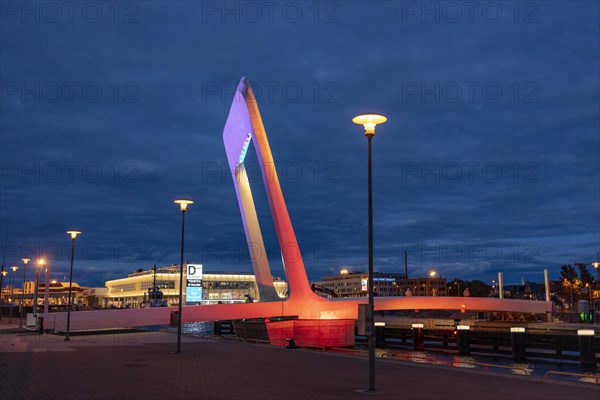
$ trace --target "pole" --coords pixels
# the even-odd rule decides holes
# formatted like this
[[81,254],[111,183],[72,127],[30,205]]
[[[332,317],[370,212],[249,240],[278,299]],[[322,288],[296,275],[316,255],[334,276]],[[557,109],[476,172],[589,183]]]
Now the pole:
[[2,304],[3,306],[3,300],[2,293],[3,287],[4,269],[4,264],[3,264],[0,271],[0,322],[2,319],[2,313],[3,309]]
[[3,304],[3,297],[2,292],[3,288],[4,270],[4,264],[3,264],[0,271],[0,321],[2,320]]
[[405,277],[405,281],[406,285],[405,289],[405,293],[407,292],[409,287],[408,281],[408,277],[407,260],[407,251],[405,251],[404,254],[404,261]]
[[571,312],[572,313],[574,309],[573,289],[573,284],[574,283],[570,282],[570,289],[571,287],[570,294]]
[[74,255],[75,239],[73,236],[72,241],[71,261],[70,266],[70,277],[69,284],[68,299],[67,322],[67,327],[65,341],[70,341],[70,323],[71,303],[72,285],[73,271]]
[[49,301],[50,279],[50,268],[48,263],[47,262],[45,266],[46,268],[45,280],[44,301],[44,318],[48,318],[49,308]]
[[[546,303],[551,301],[550,290],[549,277],[549,273],[547,269],[545,269],[544,272],[545,295],[545,299]],[[546,311],[546,321],[548,322],[552,322],[553,320],[553,311]],[[552,306],[552,310],[555,308],[553,307]]]
[[[600,260],[600,252],[596,252],[596,262],[594,263],[594,267],[596,270],[596,291],[600,291],[600,265],[597,264]],[[598,308],[600,311],[600,295],[599,293],[598,300]]]
[[7,244],[7,236],[5,231],[5,239],[3,251],[2,263],[0,271],[0,321],[2,320],[2,316],[3,306],[2,308],[3,301],[2,292],[3,286],[3,282],[5,271],[6,250]]
[[25,290],[25,286],[26,274],[27,264],[25,263],[23,275],[22,289],[21,304],[21,309],[20,322],[19,327],[22,327],[24,314],[24,306]]
[[182,313],[183,291],[183,269],[184,247],[184,233],[185,213],[185,209],[182,209],[182,215],[181,238],[181,248],[180,269],[179,292],[178,320],[177,341],[177,346],[176,353],[181,353],[181,340],[182,318]]
[[36,278],[34,292],[33,311],[33,315],[37,322],[37,308],[38,304],[39,286],[39,279],[40,271],[39,268],[36,272]]
[[368,335],[369,361],[369,392],[375,392],[375,355],[374,320],[374,310],[373,261],[373,226],[372,203],[372,140],[373,134],[367,134],[368,144],[368,289],[369,311],[369,318],[368,322],[369,326]]
[[547,302],[551,301],[550,293],[549,278],[549,273],[547,269],[544,270],[544,274],[545,294],[545,301]]
[[10,301],[10,310],[9,323],[12,324],[12,314],[14,298],[14,277],[11,273],[11,282]]
[[499,299],[503,299],[503,276],[502,272],[499,272],[498,275],[498,279],[499,295]]

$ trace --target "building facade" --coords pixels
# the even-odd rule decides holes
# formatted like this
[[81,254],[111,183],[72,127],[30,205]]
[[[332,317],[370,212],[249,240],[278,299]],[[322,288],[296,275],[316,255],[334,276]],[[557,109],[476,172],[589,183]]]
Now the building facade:
[[[375,296],[402,296],[406,294],[406,284],[410,290],[410,295],[415,296],[447,296],[446,278],[410,278],[406,281],[405,275],[401,274],[392,274],[388,273],[374,272],[373,278]],[[324,277],[320,281],[313,283],[318,287],[322,287],[333,291],[340,297],[366,297],[368,294],[368,274],[363,272],[359,273],[350,272],[343,269],[339,275],[328,276]],[[325,297],[330,297],[328,296],[317,292]]]
[[[260,300],[258,289],[254,274],[244,273],[212,273],[208,272],[202,274],[202,300],[193,304],[241,303],[251,300]],[[106,308],[139,308],[146,298],[148,291],[152,286],[154,281],[154,272],[150,270],[139,270],[123,278],[105,282],[107,292],[100,301],[101,307]],[[163,294],[164,298],[171,307],[179,304],[179,266],[173,265],[156,269],[156,285]],[[287,282],[274,277],[274,287],[281,298],[287,297]],[[186,291],[184,287],[183,296],[184,305],[186,303]]]
[[[22,302],[25,307],[32,307],[35,295],[35,281],[28,281],[24,283],[23,288],[16,287],[12,288],[10,286],[3,288],[2,295],[2,304],[8,304],[21,305]],[[65,309],[68,305],[69,289],[69,282],[52,280],[49,285],[49,306],[52,311]],[[73,281],[71,291],[71,303],[75,308],[85,305],[84,287],[80,287],[76,282]],[[39,308],[44,304],[45,288],[45,282],[40,282],[38,286],[38,294],[37,303]]]

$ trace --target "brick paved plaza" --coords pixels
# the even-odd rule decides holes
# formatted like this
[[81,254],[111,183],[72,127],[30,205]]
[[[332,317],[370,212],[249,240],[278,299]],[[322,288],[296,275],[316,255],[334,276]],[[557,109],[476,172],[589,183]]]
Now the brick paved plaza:
[[174,354],[175,335],[155,332],[94,336],[74,336],[71,342],[64,342],[62,336],[22,334],[4,330],[0,337],[0,399],[142,399],[359,399],[372,396],[383,399],[469,399],[480,400],[511,399],[579,400],[600,398],[600,387],[596,385],[565,382],[534,377],[523,377],[440,366],[381,360],[377,361],[377,395],[368,395],[359,391],[367,386],[367,358],[308,350],[292,350],[256,344],[247,344],[230,341],[215,341],[184,337],[182,354]]

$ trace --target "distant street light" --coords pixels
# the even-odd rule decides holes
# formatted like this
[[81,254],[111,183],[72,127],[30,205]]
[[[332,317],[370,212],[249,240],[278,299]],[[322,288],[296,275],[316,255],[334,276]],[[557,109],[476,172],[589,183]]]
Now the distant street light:
[[22,286],[21,307],[21,311],[19,327],[21,328],[22,326],[24,314],[24,308],[25,290],[25,286],[26,276],[27,264],[31,260],[27,258],[23,258],[22,260],[24,264],[23,279]]
[[13,274],[11,274],[11,284],[10,301],[10,310],[9,323],[12,323],[12,315],[14,299],[14,273],[18,270],[18,266],[12,266],[11,269],[13,272]]
[[[600,308],[600,262],[598,261],[594,262],[592,264],[595,269],[596,273],[596,291],[598,291],[599,292],[598,305],[599,310]],[[594,304],[592,304],[592,309],[594,309]],[[599,258],[597,253],[597,259]]]
[[177,344],[176,353],[181,353],[181,341],[182,319],[183,286],[183,271],[184,249],[184,232],[185,214],[188,205],[193,204],[193,201],[189,200],[181,199],[174,202],[180,205],[180,209],[182,213],[181,236],[181,244],[180,273],[179,292],[178,323],[177,340]]
[[0,271],[0,322],[2,318],[2,313],[3,309],[2,304],[3,306],[3,298],[2,294],[4,277],[7,275],[7,271],[4,270],[4,264],[3,264]]
[[[431,283],[429,280],[427,283],[426,292],[426,296],[428,296],[430,292],[431,293],[433,294],[433,289],[431,290],[428,289],[431,287]],[[429,272],[429,274],[430,278],[434,278],[437,274],[438,273],[434,270],[433,270]]]
[[373,228],[372,185],[372,139],[375,134],[375,126],[384,123],[388,120],[384,115],[368,113],[356,116],[352,120],[353,122],[364,126],[365,130],[365,135],[368,140],[368,248],[368,308],[368,313],[367,317],[368,325],[367,333],[369,352],[369,385],[368,392],[375,392],[375,362],[374,311],[373,258]]
[[588,290],[590,304],[592,308],[592,310],[594,309],[593,300],[593,289],[589,283],[586,283],[585,285],[587,292]]
[[72,284],[73,276],[73,272],[74,254],[75,240],[78,234],[81,234],[81,232],[71,230],[73,231],[67,231],[67,234],[71,234],[70,235],[72,242],[71,260],[70,267],[70,277],[69,284],[68,299],[67,322],[67,327],[65,341],[70,341],[70,322],[71,304]]

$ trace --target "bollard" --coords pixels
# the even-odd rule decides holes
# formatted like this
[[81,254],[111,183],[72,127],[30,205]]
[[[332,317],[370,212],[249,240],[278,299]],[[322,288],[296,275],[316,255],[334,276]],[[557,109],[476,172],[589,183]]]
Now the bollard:
[[172,327],[176,327],[178,326],[179,318],[179,312],[177,311],[171,311],[170,316],[170,326]]
[[375,322],[375,337],[376,347],[379,348],[384,348],[386,347],[385,336],[385,322]]
[[525,328],[521,327],[511,327],[510,330],[511,334],[512,350],[512,354],[513,360],[518,362],[522,362],[526,360],[526,353],[524,337],[525,335]]
[[423,350],[424,348],[423,328],[423,324],[418,323],[420,324],[412,324],[413,345],[413,349],[416,350]]
[[455,328],[457,329],[457,333],[458,339],[457,337],[458,356],[466,356],[470,355],[469,332],[471,326],[463,325],[459,325]]
[[588,371],[592,371],[596,369],[596,363],[594,347],[594,337],[595,331],[590,329],[585,329],[579,330],[577,332],[579,340],[580,364],[582,370]]

